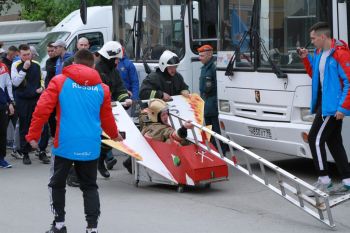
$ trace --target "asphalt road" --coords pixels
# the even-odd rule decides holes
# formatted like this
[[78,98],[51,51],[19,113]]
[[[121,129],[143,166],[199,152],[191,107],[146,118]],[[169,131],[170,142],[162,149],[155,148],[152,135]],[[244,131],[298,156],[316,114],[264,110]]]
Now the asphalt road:
[[[230,177],[229,181],[212,184],[211,188],[198,187],[185,189],[185,193],[176,193],[176,187],[149,183],[140,183],[139,187],[134,187],[134,180],[121,165],[123,157],[118,157],[117,167],[112,171],[110,179],[98,178],[102,214],[99,223],[99,233],[227,233],[240,232],[251,233],[255,232],[264,233],[278,232],[291,233],[333,232],[330,228],[304,213],[269,190],[251,179],[237,170],[230,169]],[[25,167],[20,160],[15,160],[8,155],[8,159],[13,165],[13,169],[0,169],[0,233],[42,233],[46,231],[53,219],[50,211],[47,185],[50,165],[42,165],[37,158],[31,156],[33,164]],[[79,189],[68,187],[66,195],[66,224],[68,231],[73,233],[84,232],[86,224],[84,219],[82,195]],[[315,173],[311,160],[303,159],[292,159],[288,157],[272,156],[263,153],[264,156],[286,170],[311,183],[316,179]],[[350,201],[332,209],[337,232],[350,232]],[[331,170],[336,173],[333,165]]]

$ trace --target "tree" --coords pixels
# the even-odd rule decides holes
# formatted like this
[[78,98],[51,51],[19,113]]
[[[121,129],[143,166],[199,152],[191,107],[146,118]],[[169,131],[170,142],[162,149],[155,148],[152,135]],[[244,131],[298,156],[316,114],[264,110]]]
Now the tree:
[[14,1],[12,0],[0,0],[0,12],[6,11],[5,12],[10,8],[13,3],[14,5]]
[[[34,20],[44,20],[48,26],[54,26],[60,22],[66,16],[73,11],[79,9],[80,5],[80,0],[10,0],[20,4],[22,8],[21,15],[23,19]],[[113,0],[88,0],[88,6],[107,5],[111,5]]]

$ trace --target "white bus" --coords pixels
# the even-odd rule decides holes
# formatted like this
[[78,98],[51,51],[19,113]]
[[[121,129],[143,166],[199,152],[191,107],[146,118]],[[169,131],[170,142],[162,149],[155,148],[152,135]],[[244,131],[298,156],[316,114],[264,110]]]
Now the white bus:
[[[296,52],[296,48],[308,45],[309,51],[314,50],[309,42],[309,27],[319,21],[326,21],[331,25],[333,37],[349,42],[349,19],[350,1],[308,0],[283,1],[279,0],[260,1],[246,0],[231,0],[229,1],[220,1],[219,14],[219,23],[221,35],[219,45],[217,78],[218,78],[220,121],[226,135],[230,138],[243,146],[267,150],[301,157],[312,158],[307,141],[307,135],[313,119],[309,109],[311,96],[311,80],[305,72],[304,67]],[[350,159],[350,121],[345,119],[343,127],[343,141]],[[234,64],[228,64],[233,53],[237,55]],[[328,161],[332,160],[328,152]]]
[[214,1],[210,0],[206,1],[170,0],[131,0],[127,1],[114,1],[113,9],[114,18],[117,22],[115,26],[115,38],[125,46],[128,57],[133,60],[139,73],[139,77],[141,82],[147,75],[144,68],[144,61],[153,69],[158,65],[158,60],[160,56],[165,49],[171,50],[177,54],[181,60],[178,70],[183,76],[191,91],[198,92],[199,88],[199,77],[201,64],[199,61],[196,49],[203,44],[211,43],[216,48],[218,31],[217,22],[218,1]]
[[[201,64],[195,49],[204,44],[211,44],[218,52],[217,71],[220,120],[224,135],[242,145],[247,147],[268,150],[295,156],[312,158],[306,139],[313,118],[309,110],[311,91],[311,80],[306,74],[303,66],[296,52],[296,47],[307,45],[311,52],[312,46],[309,42],[308,28],[318,21],[328,21],[332,27],[333,37],[349,41],[349,1],[325,0],[255,0],[131,0],[127,1],[114,1],[113,10],[115,24],[114,37],[124,45],[128,56],[135,62],[142,82],[146,75],[144,67],[145,61],[152,69],[157,66],[159,57],[164,49],[170,49],[182,59],[178,69],[193,92],[198,92],[200,68]],[[343,130],[344,144],[350,157],[350,122],[345,120]],[[229,60],[236,51],[237,57],[233,65],[228,66]],[[227,67],[230,74],[226,76]]]

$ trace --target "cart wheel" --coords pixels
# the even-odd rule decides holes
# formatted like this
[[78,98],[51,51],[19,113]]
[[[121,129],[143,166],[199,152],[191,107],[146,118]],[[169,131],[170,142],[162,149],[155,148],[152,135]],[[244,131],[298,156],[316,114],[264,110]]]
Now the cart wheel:
[[205,186],[205,188],[209,188],[210,190],[211,186],[211,183],[206,183]]
[[179,193],[183,193],[184,191],[184,186],[180,185],[177,187],[177,192]]
[[139,185],[139,180],[136,180],[134,183],[135,187],[138,187]]

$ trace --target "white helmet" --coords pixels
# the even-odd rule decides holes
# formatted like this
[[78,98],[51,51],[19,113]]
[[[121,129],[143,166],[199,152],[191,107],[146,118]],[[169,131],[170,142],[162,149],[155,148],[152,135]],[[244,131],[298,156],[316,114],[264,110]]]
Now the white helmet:
[[122,47],[120,43],[116,41],[107,41],[103,46],[98,52],[100,55],[107,59],[118,58],[120,58],[120,60],[123,56],[123,52]]
[[159,60],[159,69],[163,72],[169,66],[178,66],[178,65],[180,61],[177,55],[174,53],[168,50],[165,50],[162,54]]

